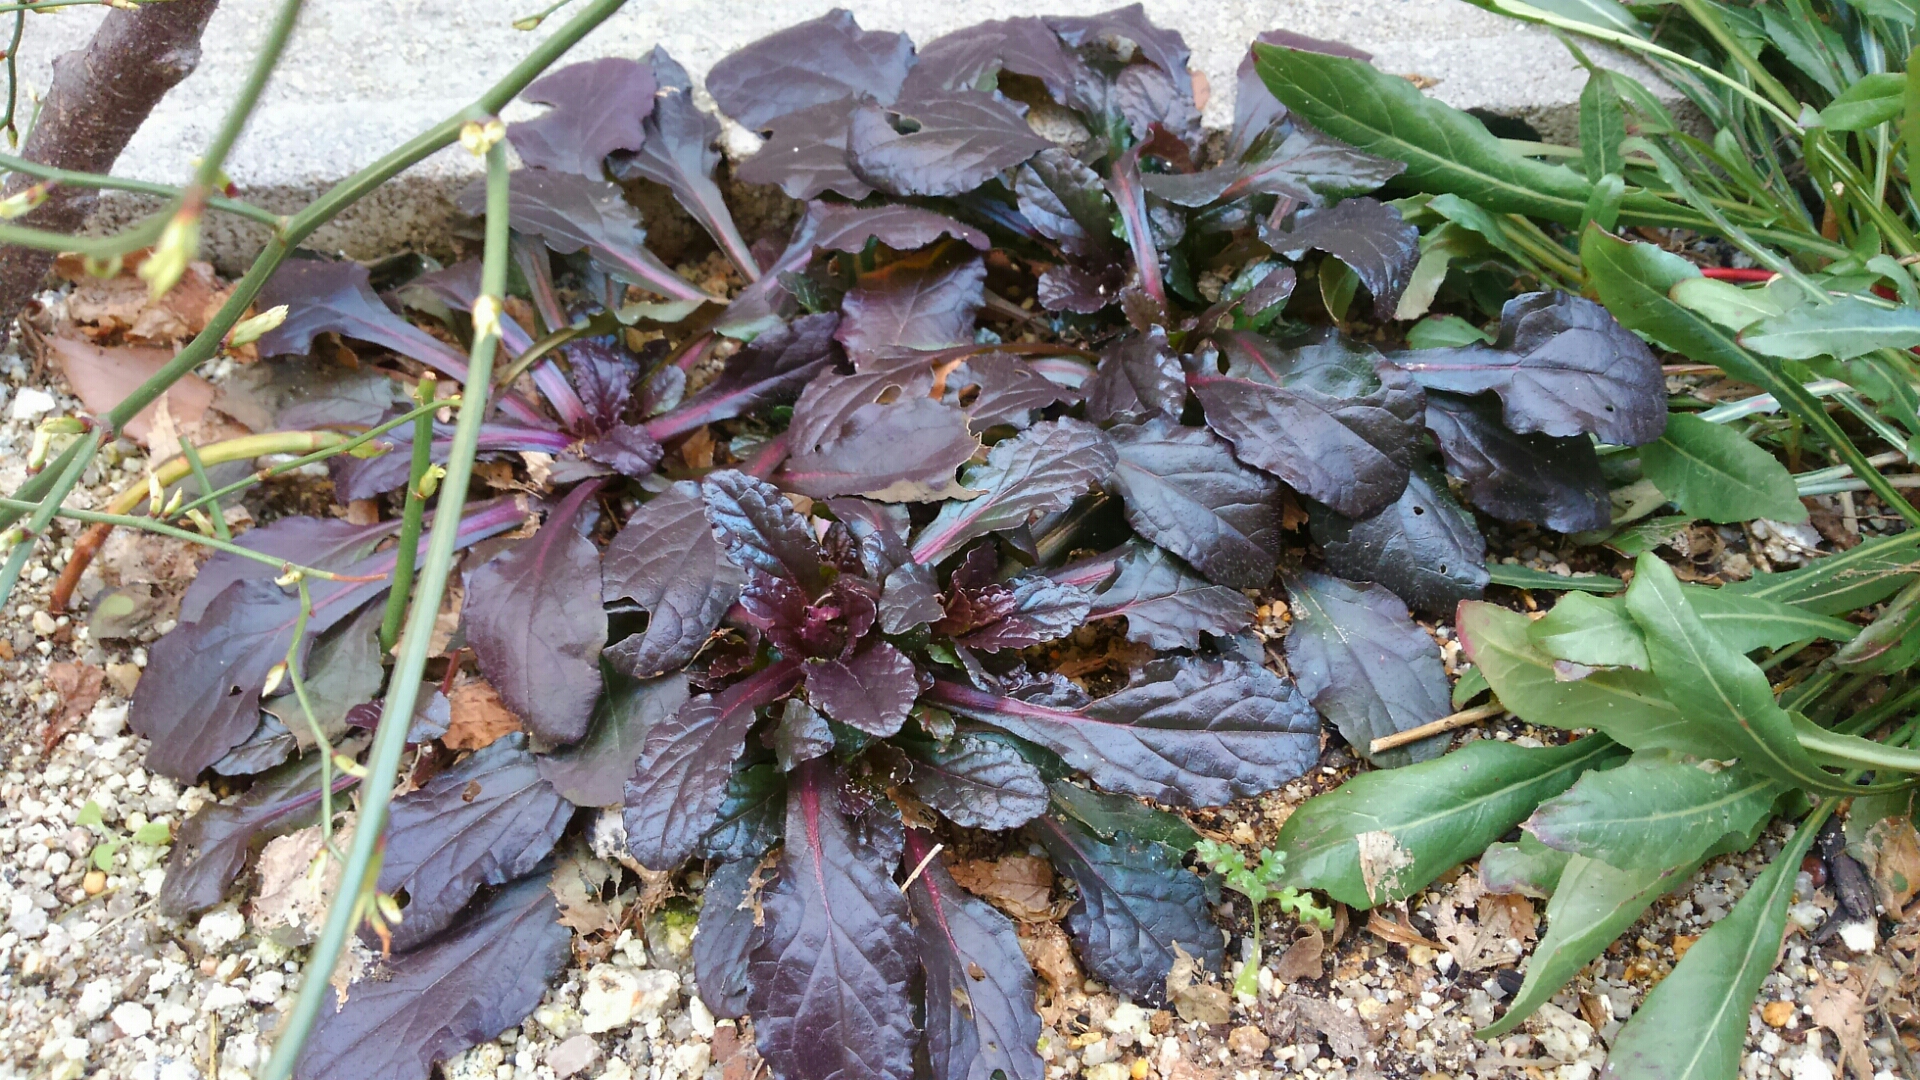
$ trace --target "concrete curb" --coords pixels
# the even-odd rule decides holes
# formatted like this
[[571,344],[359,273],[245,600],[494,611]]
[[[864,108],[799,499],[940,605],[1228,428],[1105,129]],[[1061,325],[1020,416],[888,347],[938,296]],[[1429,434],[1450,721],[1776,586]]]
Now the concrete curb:
[[[512,30],[511,21],[545,5],[535,0],[311,0],[279,72],[227,167],[244,197],[278,213],[294,212],[335,182],[459,107],[503,73],[567,12],[532,33]],[[1152,19],[1182,31],[1213,91],[1206,118],[1217,127],[1231,120],[1234,70],[1251,38],[1271,27],[1352,43],[1373,53],[1380,68],[1434,79],[1431,93],[1455,106],[1523,120],[1550,139],[1571,142],[1584,73],[1553,37],[1454,0],[1229,0],[1207,4],[1178,0],[1146,0]],[[200,68],[167,97],[121,158],[117,175],[180,184],[225,112],[271,15],[276,0],[224,0],[208,29]],[[638,56],[662,44],[699,80],[713,63],[744,43],[833,7],[833,0],[685,0],[631,4],[573,50],[570,61],[605,55]],[[473,157],[454,147],[416,166],[315,234],[308,246],[367,259],[405,249],[445,252],[454,218],[451,197],[479,171]],[[1122,0],[1050,0],[1038,8],[1018,0],[979,0],[965,5],[906,0],[839,0],[867,27],[906,30],[919,42],[982,20],[1037,12],[1088,13],[1108,9]],[[82,44],[105,12],[88,6],[30,15],[19,57],[27,91],[47,87],[53,58]],[[264,229],[214,215],[202,248],[225,272],[240,270],[265,241]],[[152,210],[152,200],[114,194],[89,227],[109,231]],[[672,254],[680,223],[653,216],[648,223],[665,253]],[[1650,73],[1625,59],[1608,61],[1650,82]]]

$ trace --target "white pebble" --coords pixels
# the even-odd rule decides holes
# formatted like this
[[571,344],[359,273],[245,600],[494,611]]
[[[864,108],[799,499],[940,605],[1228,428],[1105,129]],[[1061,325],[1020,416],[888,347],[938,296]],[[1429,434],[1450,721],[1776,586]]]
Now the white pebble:
[[197,932],[203,944],[209,949],[218,950],[238,940],[247,931],[244,917],[234,907],[225,907],[208,913],[198,923]]
[[30,387],[24,387],[17,391],[9,411],[10,418],[17,421],[33,421],[56,407],[56,400],[44,390]]
[[125,1002],[114,1008],[111,1014],[111,1020],[122,1036],[129,1038],[141,1038],[151,1031],[153,1023],[151,1013],[142,1005],[131,1002]]

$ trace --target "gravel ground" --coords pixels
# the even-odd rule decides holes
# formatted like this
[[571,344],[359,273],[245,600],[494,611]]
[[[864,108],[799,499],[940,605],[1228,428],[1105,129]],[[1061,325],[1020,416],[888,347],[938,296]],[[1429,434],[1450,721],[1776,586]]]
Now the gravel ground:
[[[0,622],[0,1041],[0,1077],[243,1080],[262,1064],[298,979],[303,952],[262,931],[258,882],[193,922],[170,921],[155,910],[166,846],[132,839],[145,825],[177,825],[218,791],[181,787],[140,767],[146,743],[126,730],[127,697],[146,663],[143,645],[172,625],[162,614],[134,640],[91,641],[85,616],[50,616],[47,593],[77,532],[56,528]],[[1785,836],[1776,830],[1755,852],[1717,861],[1667,899],[1519,1032],[1493,1044],[1471,1038],[1519,984],[1517,961],[1538,930],[1537,905],[1518,897],[1482,897],[1474,873],[1455,874],[1402,908],[1337,926],[1331,938],[1275,924],[1257,999],[1233,1000],[1217,980],[1178,987],[1170,1010],[1147,1010],[1106,993],[1076,970],[1057,923],[1023,922],[1023,939],[1042,976],[1049,1080],[1250,1080],[1264,1076],[1585,1079],[1597,1074],[1608,1040],[1680,953],[1736,900]],[[445,1065],[444,1077],[754,1080],[764,1074],[746,1027],[714,1019],[693,995],[687,948],[699,894],[697,873],[669,883],[618,863],[617,819],[603,819],[562,864],[603,886],[569,911],[577,961],[527,1022]],[[1752,1016],[1744,1077],[1831,1080],[1852,1047],[1859,1080],[1908,1076],[1883,1015],[1913,1025],[1915,925],[1874,952],[1857,953],[1838,937],[1814,946],[1809,937],[1836,900],[1803,871],[1784,958]],[[78,408],[54,378],[11,349],[0,355],[0,491],[18,487],[35,422]],[[1259,801],[1197,816],[1205,832],[1251,847],[1267,842],[1296,805],[1350,772],[1352,757],[1333,747],[1318,771]],[[190,574],[191,553],[126,537],[103,553],[78,594],[149,580],[162,595]],[[139,448],[121,442],[90,469],[70,505],[95,507],[145,474]],[[1582,558],[1526,535],[1494,538],[1512,559],[1564,572]],[[1462,735],[1528,741],[1534,733],[1513,726]],[[116,843],[105,872],[93,872],[91,857],[101,843]],[[1284,632],[1283,607],[1264,608],[1264,629]],[[1736,534],[1721,562],[1748,559]],[[1451,662],[1459,652],[1444,627],[1437,629]],[[1244,932],[1245,908],[1221,912]],[[98,807],[97,824],[81,824],[87,806]],[[69,729],[47,752],[48,733]]]

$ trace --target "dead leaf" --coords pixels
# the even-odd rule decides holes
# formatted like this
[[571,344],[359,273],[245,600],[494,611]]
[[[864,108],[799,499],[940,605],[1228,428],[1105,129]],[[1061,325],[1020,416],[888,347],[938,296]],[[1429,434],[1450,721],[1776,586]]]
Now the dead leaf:
[[556,866],[551,886],[560,910],[560,923],[582,934],[611,932],[620,926],[622,903],[617,899],[610,903],[601,899],[601,894],[612,873],[610,866],[579,846],[560,859]]
[[1324,1035],[1336,1055],[1346,1059],[1362,1059],[1370,1048],[1371,1042],[1367,1029],[1356,1016],[1340,1009],[1333,1002],[1297,994],[1288,994],[1284,999],[1310,1027]]
[[178,423],[172,412],[170,395],[163,395],[153,404],[154,414],[147,442],[149,456],[152,461],[164,461],[181,452],[182,437]]
[[1078,992],[1084,981],[1064,930],[1055,922],[1018,923],[1017,929],[1021,948],[1033,968],[1049,986],[1056,1010],[1070,995]]
[[997,860],[975,860],[954,864],[949,869],[956,882],[963,888],[993,904],[1014,918],[1024,921],[1051,921],[1054,917],[1052,906],[1053,871],[1047,860],[1028,855],[1010,855]]
[[45,681],[59,696],[62,709],[61,716],[49,721],[43,736],[43,750],[49,752],[79,721],[87,716],[101,696],[104,688],[105,671],[101,668],[75,660],[48,664]]
[[[318,936],[341,875],[342,863],[330,856],[318,876],[312,871],[324,848],[321,826],[316,825],[268,841],[258,859],[259,892],[249,911],[254,932],[290,949],[308,944]],[[350,840],[350,827],[335,831],[336,850],[342,850]]]
[[1866,1043],[1866,1006],[1862,995],[1851,986],[1822,982],[1812,987],[1806,994],[1805,1003],[1813,1022],[1832,1032],[1839,1041],[1843,1059],[1858,1080],[1871,1080],[1874,1072]]
[[1438,952],[1446,950],[1445,946],[1422,935],[1405,922],[1376,908],[1370,912],[1365,929],[1384,940],[1408,947],[1423,946]]
[[[57,334],[46,341],[75,395],[95,414],[106,414],[174,357],[174,349],[125,346],[105,347]],[[177,424],[182,427],[200,423],[213,399],[213,386],[191,373],[175,383],[165,396]],[[151,405],[128,422],[124,433],[144,445],[153,426],[157,405]]]
[[697,429],[684,440],[679,449],[680,456],[689,468],[700,471],[712,468],[715,449],[715,441],[710,429],[704,426]]
[[458,580],[449,579],[444,590],[440,609],[436,616],[429,644],[429,655],[442,655],[446,653],[459,626],[464,594],[463,584]]
[[1203,971],[1199,963],[1176,943],[1174,947],[1175,957],[1167,978],[1167,999],[1182,1020],[1211,1024],[1224,1024],[1231,1020],[1231,997],[1224,989],[1202,982]]
[[139,583],[182,588],[197,575],[201,557],[208,549],[193,542],[131,529],[116,529],[107,538],[93,564],[109,587]]
[[121,273],[105,279],[81,272],[72,278],[75,286],[66,299],[67,315],[81,334],[104,343],[118,338],[133,344],[180,344],[197,335],[223,304],[230,290],[221,284],[210,263],[190,263],[175,286],[158,299],[150,299],[148,284],[135,274],[144,257],[143,253],[123,260]]
[[447,734],[442,739],[443,744],[453,750],[478,750],[512,732],[522,730],[521,720],[503,704],[494,688],[482,678],[474,677],[459,682],[452,689],[449,699],[451,717]]
[[1283,982],[1288,983],[1319,978],[1325,972],[1324,955],[1326,948],[1325,935],[1316,927],[1304,927],[1297,932],[1293,941],[1275,964],[1274,971],[1276,978]]
[[[1477,875],[1465,874],[1458,879],[1448,902],[1436,906],[1432,913],[1436,935],[1464,971],[1478,971],[1511,964],[1520,954],[1514,943],[1524,944],[1535,936],[1536,920],[1531,900],[1516,894],[1488,894],[1483,892]],[[1472,907],[1476,918],[1469,919],[1458,913]]]
[[1388,831],[1369,831],[1356,834],[1357,856],[1364,886],[1370,900],[1376,903],[1383,901],[1400,886],[1402,872],[1414,864],[1414,856]]
[[1872,825],[1866,833],[1863,862],[1868,866],[1882,905],[1896,922],[1904,919],[1907,906],[1920,891],[1920,833],[1909,816],[1887,817]]

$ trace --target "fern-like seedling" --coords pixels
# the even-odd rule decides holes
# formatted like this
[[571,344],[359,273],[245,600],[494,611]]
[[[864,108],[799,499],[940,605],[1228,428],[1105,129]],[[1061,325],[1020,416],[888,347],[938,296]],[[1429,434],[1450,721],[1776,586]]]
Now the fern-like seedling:
[[1318,904],[1313,897],[1294,888],[1278,886],[1285,874],[1285,854],[1269,848],[1260,849],[1257,863],[1250,866],[1244,853],[1233,846],[1212,840],[1202,840],[1195,846],[1196,853],[1201,862],[1220,876],[1226,887],[1246,897],[1252,906],[1253,928],[1251,943],[1234,983],[1234,993],[1256,997],[1258,989],[1257,975],[1262,962],[1260,906],[1270,901],[1278,903],[1281,909],[1303,922],[1312,921],[1323,929],[1331,929],[1334,923],[1331,910]]

